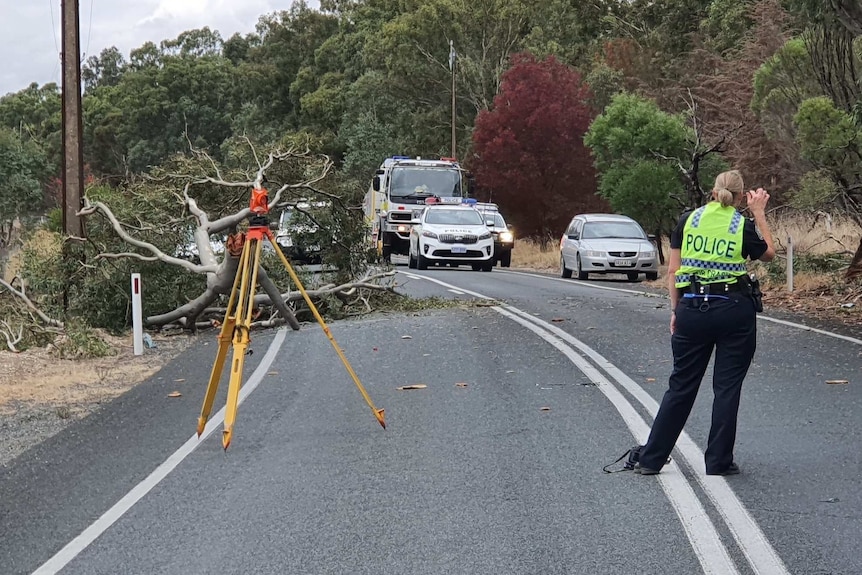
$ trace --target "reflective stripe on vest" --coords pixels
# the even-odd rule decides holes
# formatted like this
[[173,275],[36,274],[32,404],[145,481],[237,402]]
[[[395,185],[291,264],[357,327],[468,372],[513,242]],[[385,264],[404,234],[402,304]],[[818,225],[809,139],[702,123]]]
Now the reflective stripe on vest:
[[701,283],[733,282],[737,278],[747,273],[745,259],[742,254],[744,223],[743,217],[732,207],[723,207],[717,202],[711,202],[692,213],[686,221],[683,232],[683,242],[681,248],[681,265],[675,276],[675,285],[680,288],[688,286],[695,280]]

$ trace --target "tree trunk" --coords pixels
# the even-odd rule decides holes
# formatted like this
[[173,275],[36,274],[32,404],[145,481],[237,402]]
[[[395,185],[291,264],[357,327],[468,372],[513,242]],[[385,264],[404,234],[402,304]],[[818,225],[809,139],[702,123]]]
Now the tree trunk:
[[855,279],[862,278],[862,238],[860,238],[859,244],[845,275],[845,279],[849,281]]
[[662,234],[660,229],[655,230],[655,246],[658,254],[660,266],[665,264],[665,257],[663,252],[662,241]]

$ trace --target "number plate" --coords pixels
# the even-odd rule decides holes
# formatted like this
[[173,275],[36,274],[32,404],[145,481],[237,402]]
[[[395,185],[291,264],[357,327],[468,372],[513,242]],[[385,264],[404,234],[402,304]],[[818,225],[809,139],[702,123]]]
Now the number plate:
[[617,259],[619,260],[615,260],[615,266],[618,267],[631,267],[634,265],[633,264],[632,260],[625,260]]
[[464,254],[467,252],[467,248],[462,246],[453,246],[451,250],[453,254]]

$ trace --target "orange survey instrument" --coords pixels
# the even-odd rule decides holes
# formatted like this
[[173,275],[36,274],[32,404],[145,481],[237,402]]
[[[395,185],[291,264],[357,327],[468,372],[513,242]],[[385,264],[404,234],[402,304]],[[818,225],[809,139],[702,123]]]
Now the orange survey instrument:
[[256,185],[251,194],[249,228],[244,237],[239,234],[231,237],[231,252],[236,253],[241,245],[240,262],[231,291],[225,316],[218,339],[218,349],[210,377],[197,427],[198,437],[203,433],[210,415],[228,352],[228,346],[232,344],[232,359],[222,442],[225,450],[229,447],[236,418],[245,357],[250,341],[250,331],[254,310],[253,302],[258,278],[263,240],[268,241],[280,259],[344,365],[347,371],[380,425],[385,429],[384,410],[376,408],[304,287],[289,261],[275,241],[266,216],[269,212],[267,189]]

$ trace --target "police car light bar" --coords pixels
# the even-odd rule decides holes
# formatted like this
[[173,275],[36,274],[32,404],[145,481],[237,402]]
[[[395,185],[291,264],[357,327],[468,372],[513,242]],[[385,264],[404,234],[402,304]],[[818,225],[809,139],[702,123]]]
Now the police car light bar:
[[464,198],[461,203],[464,204],[474,206],[477,202],[478,201],[474,198]]
[[424,204],[429,205],[439,203],[439,202],[438,198],[434,197],[429,197],[424,200]]

